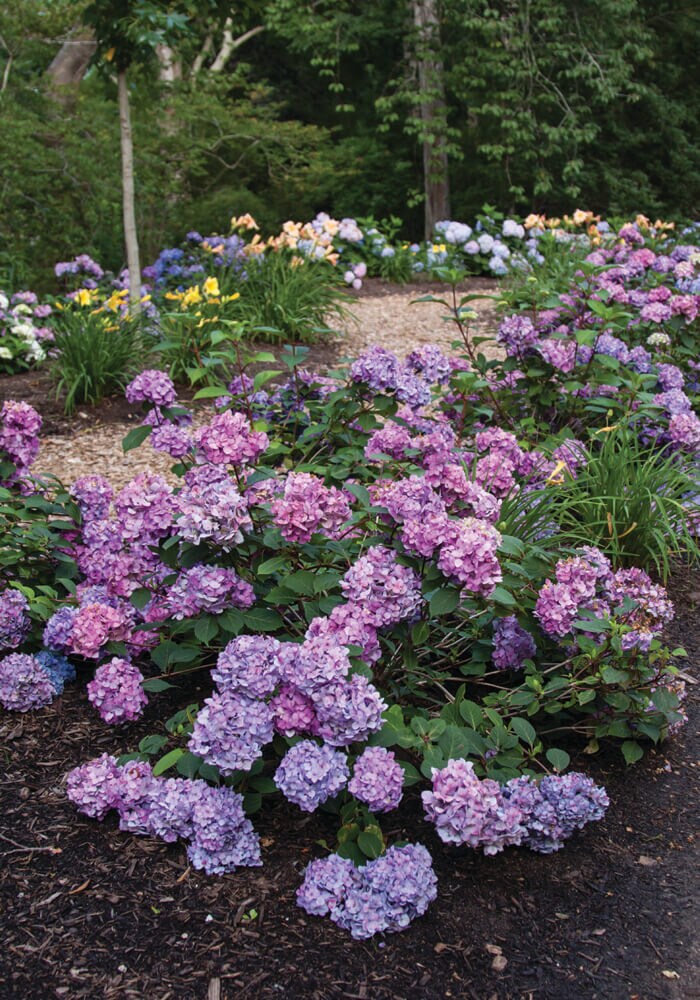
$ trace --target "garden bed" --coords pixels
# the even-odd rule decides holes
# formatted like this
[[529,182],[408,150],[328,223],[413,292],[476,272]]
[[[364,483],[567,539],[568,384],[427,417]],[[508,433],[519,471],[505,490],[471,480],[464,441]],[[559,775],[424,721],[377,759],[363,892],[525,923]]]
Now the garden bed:
[[[204,997],[292,998],[394,1000],[451,997],[478,1000],[689,1000],[700,995],[693,910],[700,891],[700,874],[694,842],[698,825],[696,712],[698,686],[689,686],[689,725],[629,771],[623,769],[618,753],[583,760],[584,768],[607,787],[612,804],[603,822],[589,827],[556,855],[542,856],[512,848],[492,859],[467,849],[434,850],[440,893],[428,916],[414,923],[409,932],[370,942],[355,942],[328,921],[307,917],[295,904],[294,894],[309,858],[326,853],[313,842],[334,836],[333,817],[305,816],[279,799],[255,819],[262,838],[264,867],[212,879],[188,868],[184,848],[119,832],[114,819],[99,825],[77,814],[65,797],[61,776],[71,767],[103,752],[119,752],[136,739],[135,727],[126,736],[97,722],[80,683],[46,709],[20,717],[4,717],[0,731],[6,754],[0,836],[7,872],[1,889],[5,928],[0,973],[0,996],[10,998],[148,998],[152,1000],[200,1000]],[[667,637],[686,646],[691,666],[700,655],[697,586],[684,577],[671,589],[680,612]],[[391,833],[437,847],[437,840],[413,795],[394,815]],[[148,709],[137,731],[150,732],[164,705]]]
[[[104,399],[98,406],[79,405],[71,416],[66,416],[44,368],[0,378],[0,405],[7,399],[23,400],[41,412],[43,421],[41,447],[35,470],[37,474],[52,473],[68,483],[84,474],[98,472],[108,475],[115,486],[121,487],[137,474],[148,469],[168,477],[172,461],[148,448],[122,455],[121,440],[130,428],[141,421],[143,415],[121,395]],[[307,363],[311,370],[326,371],[345,357],[355,356],[372,344],[378,344],[402,357],[412,348],[434,342],[448,353],[454,336],[453,327],[441,321],[445,309],[434,303],[411,304],[426,294],[441,296],[449,287],[426,281],[397,286],[376,278],[367,280],[359,292],[351,291],[350,316],[342,325],[342,336],[323,340],[311,347]],[[481,335],[494,324],[495,302],[485,297],[472,303],[478,316],[471,329]],[[480,294],[488,296],[497,294],[498,286],[492,279],[472,278],[457,287],[460,294]],[[189,403],[194,392],[185,390],[180,392],[181,401]],[[200,405],[209,411],[210,400]],[[489,344],[481,348],[488,353]],[[279,354],[282,348],[271,348]]]

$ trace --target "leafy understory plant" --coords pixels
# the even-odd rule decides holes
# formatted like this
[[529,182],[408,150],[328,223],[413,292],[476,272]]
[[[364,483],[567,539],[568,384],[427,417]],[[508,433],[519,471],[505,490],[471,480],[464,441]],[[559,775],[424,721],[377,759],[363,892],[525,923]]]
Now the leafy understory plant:
[[50,373],[56,387],[56,396],[63,399],[66,413],[72,413],[77,405],[83,403],[96,404],[106,396],[123,390],[129,380],[143,365],[144,339],[139,321],[135,319],[121,318],[109,313],[67,308],[56,315],[53,326],[54,336]]

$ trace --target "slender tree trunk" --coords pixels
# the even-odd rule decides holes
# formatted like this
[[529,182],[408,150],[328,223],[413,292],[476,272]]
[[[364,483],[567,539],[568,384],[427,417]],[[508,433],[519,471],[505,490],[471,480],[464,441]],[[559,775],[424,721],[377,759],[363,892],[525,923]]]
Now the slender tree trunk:
[[133,147],[128,90],[126,69],[120,69],[118,73],[118,90],[122,169],[123,221],[129,279],[129,293],[131,313],[136,316],[140,311],[141,285],[141,273],[135,211],[133,160]]
[[438,0],[411,0],[417,37],[416,73],[420,98],[419,111],[421,122],[424,186],[424,221],[426,238],[430,238],[436,222],[449,217],[450,207],[447,143],[445,132],[447,114],[444,85],[444,69],[439,53],[439,31]]

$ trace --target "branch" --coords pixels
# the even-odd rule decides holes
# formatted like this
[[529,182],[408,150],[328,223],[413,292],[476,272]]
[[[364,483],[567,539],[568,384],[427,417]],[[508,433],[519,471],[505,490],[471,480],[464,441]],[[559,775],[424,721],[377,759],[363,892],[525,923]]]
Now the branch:
[[250,39],[261,32],[266,29],[264,25],[259,25],[247,31],[237,38],[234,38],[231,30],[232,24],[232,20],[230,17],[225,20],[222,46],[210,68],[210,72],[215,73],[221,72],[225,67],[233,51],[238,48]]
[[213,42],[213,38],[211,34],[208,34],[205,39],[202,48],[193,63],[190,72],[190,78],[195,77],[201,70],[204,64],[206,58],[212,48]]

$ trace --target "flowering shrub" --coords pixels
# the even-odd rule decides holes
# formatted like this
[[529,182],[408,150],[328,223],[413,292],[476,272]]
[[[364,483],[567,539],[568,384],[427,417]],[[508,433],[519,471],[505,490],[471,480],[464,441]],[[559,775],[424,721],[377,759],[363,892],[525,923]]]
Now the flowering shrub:
[[[585,775],[567,771],[571,752],[614,741],[630,763],[684,722],[683,684],[660,634],[674,612],[663,586],[595,546],[558,544],[556,504],[546,505],[546,494],[590,465],[590,445],[618,419],[679,462],[692,455],[686,444],[678,448],[668,426],[675,415],[693,415],[690,359],[683,354],[650,358],[648,372],[622,371],[613,355],[597,349],[573,365],[589,365],[585,383],[543,360],[550,338],[539,317],[521,316],[500,334],[507,357],[488,363],[476,353],[457,309],[467,356],[448,358],[432,345],[401,359],[378,347],[365,352],[345,371],[321,378],[303,370],[298,352],[289,352],[287,379],[251,378],[240,350],[221,349],[226,382],[213,381],[217,409],[194,433],[167,374],[149,369],[127,386],[128,399],[144,406],[144,422],[123,444],[172,448],[178,486],[144,472],[113,497],[108,482],[91,475],[72,485],[56,530],[72,576],[60,599],[56,585],[44,602],[10,585],[1,686],[10,708],[45,704],[50,695],[40,659],[25,651],[42,643],[53,657],[67,656],[92,677],[87,694],[106,722],[120,724],[139,716],[148,696],[174,686],[187,698],[190,676],[202,672],[212,686],[121,759],[102,757],[70,772],[67,794],[81,811],[98,820],[114,808],[124,831],[187,841],[191,863],[212,875],[262,863],[260,845],[250,820],[266,795],[281,794],[302,813],[322,807],[340,818],[336,850],[308,866],[298,901],[309,913],[326,914],[357,938],[402,929],[426,910],[436,891],[429,857],[422,845],[388,845],[378,819],[422,783],[424,811],[440,839],[493,853],[519,845],[547,854],[605,811],[608,796]],[[637,337],[637,325],[597,330],[592,307],[593,341],[617,352]],[[512,512],[519,501],[532,508],[529,520]]]

